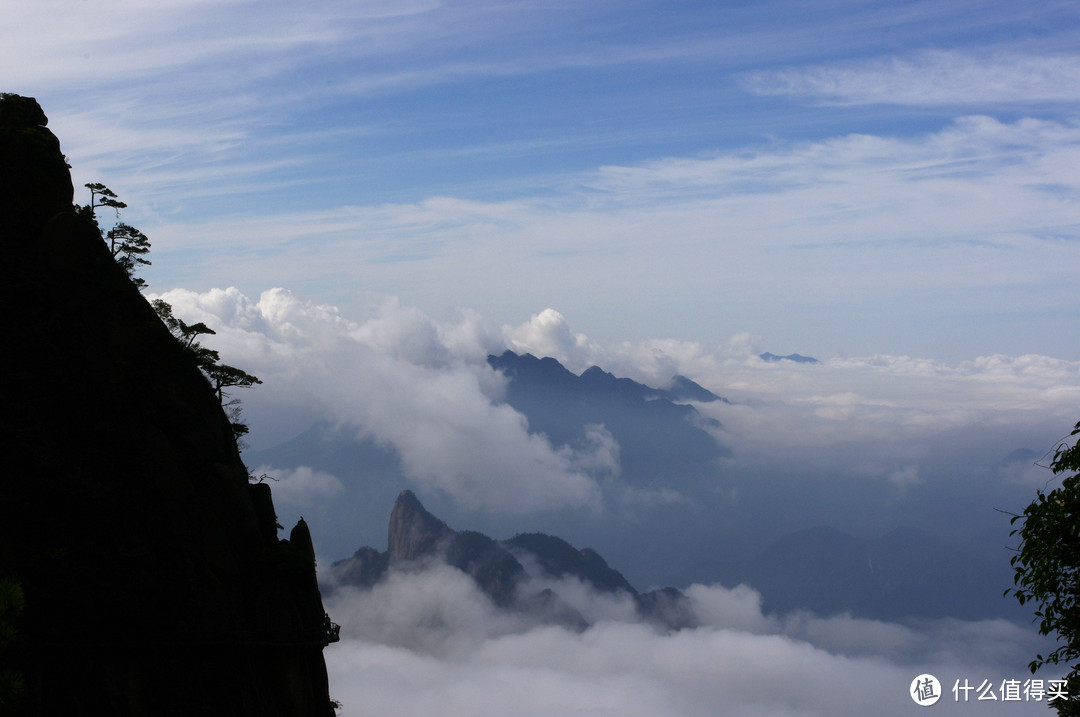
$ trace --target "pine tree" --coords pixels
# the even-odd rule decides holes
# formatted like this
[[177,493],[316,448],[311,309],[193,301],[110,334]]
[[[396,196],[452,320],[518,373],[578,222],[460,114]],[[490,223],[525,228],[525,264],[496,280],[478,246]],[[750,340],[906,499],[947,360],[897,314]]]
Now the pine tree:
[[101,234],[113,258],[125,271],[130,279],[140,290],[146,287],[146,281],[135,275],[136,268],[152,264],[144,256],[150,252],[150,241],[145,234],[128,224],[118,221],[107,233],[103,233],[96,216],[96,210],[103,207],[112,208],[119,219],[121,209],[127,208],[126,203],[120,201],[115,193],[102,183],[87,183],[85,186],[91,191],[91,199],[88,205],[76,205],[76,212],[91,221]]

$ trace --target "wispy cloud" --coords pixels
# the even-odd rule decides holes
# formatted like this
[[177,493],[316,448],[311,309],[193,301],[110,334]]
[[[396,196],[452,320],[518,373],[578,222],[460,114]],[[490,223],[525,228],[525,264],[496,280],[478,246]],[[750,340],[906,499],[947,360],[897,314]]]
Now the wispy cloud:
[[940,105],[952,106],[977,104],[981,106],[1039,103],[1064,103],[1075,105],[1080,99],[1080,57],[1073,54],[1023,54],[1011,52],[935,50],[909,55],[861,59],[849,62],[746,73],[740,76],[741,84],[751,92],[766,95],[791,95],[821,102],[841,104]]
[[[253,288],[248,277],[302,288],[359,286],[396,294],[433,312],[440,306],[497,307],[489,318],[507,323],[546,304],[573,315],[594,334],[606,325],[611,337],[643,338],[630,314],[604,312],[601,297],[632,298],[638,315],[695,316],[731,335],[747,328],[788,334],[803,343],[798,350],[872,350],[870,339],[889,335],[912,350],[931,351],[916,336],[927,331],[925,321],[965,322],[976,343],[966,352],[1025,351],[1021,339],[1048,352],[1063,350],[1055,317],[1069,310],[1076,279],[1068,269],[1077,250],[1075,212],[1080,190],[1072,168],[1080,159],[1080,128],[1074,123],[1028,119],[1011,122],[973,115],[937,131],[910,137],[858,135],[602,168],[551,187],[549,191],[498,202],[439,197],[413,203],[352,206],[185,224],[173,221],[141,227],[155,240],[164,266],[186,266],[189,276],[172,269],[147,274],[150,281],[201,286],[230,283]],[[1015,333],[984,333],[976,315],[1016,315]],[[835,331],[828,316],[877,314],[843,322],[845,331]],[[963,356],[959,333],[945,355]],[[182,263],[169,257],[174,248],[191,252]],[[950,337],[931,331],[940,347],[949,346]]]

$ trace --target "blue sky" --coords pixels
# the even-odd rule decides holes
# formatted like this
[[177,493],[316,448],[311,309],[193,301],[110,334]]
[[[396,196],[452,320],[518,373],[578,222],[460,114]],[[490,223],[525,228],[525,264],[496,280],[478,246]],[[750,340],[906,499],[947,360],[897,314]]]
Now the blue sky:
[[1079,9],[1072,3],[928,2],[596,3],[284,2],[163,2],[150,6],[108,2],[7,3],[0,45],[5,90],[39,97],[81,183],[102,180],[131,205],[126,217],[154,241],[151,289],[237,287],[251,296],[278,285],[358,313],[363,292],[393,295],[439,319],[465,307],[500,325],[516,325],[548,307],[589,335],[610,342],[670,338],[716,344],[744,331],[762,337],[762,350],[831,356],[885,353],[959,361],[996,353],[1075,357],[1080,119]]

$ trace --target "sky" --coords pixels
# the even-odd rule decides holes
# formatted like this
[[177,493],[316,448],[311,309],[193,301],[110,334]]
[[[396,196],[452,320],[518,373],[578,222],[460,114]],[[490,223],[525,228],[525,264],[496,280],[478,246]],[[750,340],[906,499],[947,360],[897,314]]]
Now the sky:
[[161,2],[149,7],[107,0],[94,2],[6,3],[0,55],[5,90],[38,97],[72,165],[75,182],[103,181],[130,205],[124,216],[152,239],[154,265],[144,273],[153,291],[236,287],[251,296],[279,286],[356,313],[359,292],[390,294],[440,320],[463,307],[499,324],[517,325],[545,309],[557,310],[588,335],[606,342],[670,338],[716,344],[745,331],[763,337],[767,351],[830,357],[881,353],[960,361],[994,354],[1075,357],[1078,108],[1077,10],[1074,3],[917,2],[595,3],[285,2]]
[[[720,423],[714,437],[732,453],[714,493],[733,515],[770,516],[772,533],[830,523],[869,539],[900,523],[935,527],[955,540],[975,540],[1053,480],[1045,467],[1000,461],[1019,447],[1045,458],[1075,423],[1080,390],[1076,297],[1080,288],[1080,8],[1069,2],[654,2],[356,2],[55,0],[31,3],[0,0],[0,90],[38,98],[68,159],[76,187],[102,181],[129,205],[122,216],[152,240],[147,295],[165,297],[187,322],[204,321],[218,332],[207,344],[265,382],[242,396],[252,451],[269,447],[323,420],[391,449],[401,459],[404,486],[453,509],[454,528],[549,530],[559,510],[590,525],[646,525],[658,514],[695,528],[688,497],[675,487],[650,493],[619,488],[619,446],[599,429],[582,446],[555,446],[504,403],[505,379],[485,365],[485,355],[509,349],[556,357],[577,373],[592,365],[657,386],[682,373],[733,402],[697,406]],[[716,704],[732,715],[908,714],[908,682],[925,669],[951,679],[1025,678],[1033,631],[1002,621],[899,624],[830,617],[763,615],[754,591],[692,584],[703,627],[670,635],[655,633],[594,596],[581,596],[599,622],[583,634],[520,624],[498,615],[452,573],[401,575],[376,594],[337,593],[327,604],[346,638],[327,651],[332,691],[350,715],[439,710],[443,714],[571,714],[715,714]],[[349,478],[299,464],[270,467],[280,519],[317,516],[347,495]],[[321,565],[372,539],[312,520]],[[821,365],[765,364],[761,351],[815,355]],[[960,705],[943,700],[945,713],[1017,713],[1015,705]],[[604,534],[565,534],[575,545]]]

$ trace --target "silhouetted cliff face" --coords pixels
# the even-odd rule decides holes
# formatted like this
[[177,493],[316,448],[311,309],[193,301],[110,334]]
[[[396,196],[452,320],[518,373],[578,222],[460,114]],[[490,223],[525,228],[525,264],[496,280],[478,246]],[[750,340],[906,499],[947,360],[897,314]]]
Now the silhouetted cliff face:
[[5,416],[0,487],[0,578],[14,578],[24,586],[26,606],[18,640],[0,659],[21,672],[26,682],[20,709],[28,714],[99,715],[332,715],[321,651],[327,642],[324,615],[314,575],[314,557],[306,525],[296,526],[290,540],[278,540],[269,486],[250,485],[227,419],[208,383],[108,253],[95,227],[72,212],[72,182],[56,138],[44,127],[45,117],[33,99],[4,97],[0,102],[0,205],[5,227],[0,235],[0,328],[6,340],[0,360],[0,390]]

